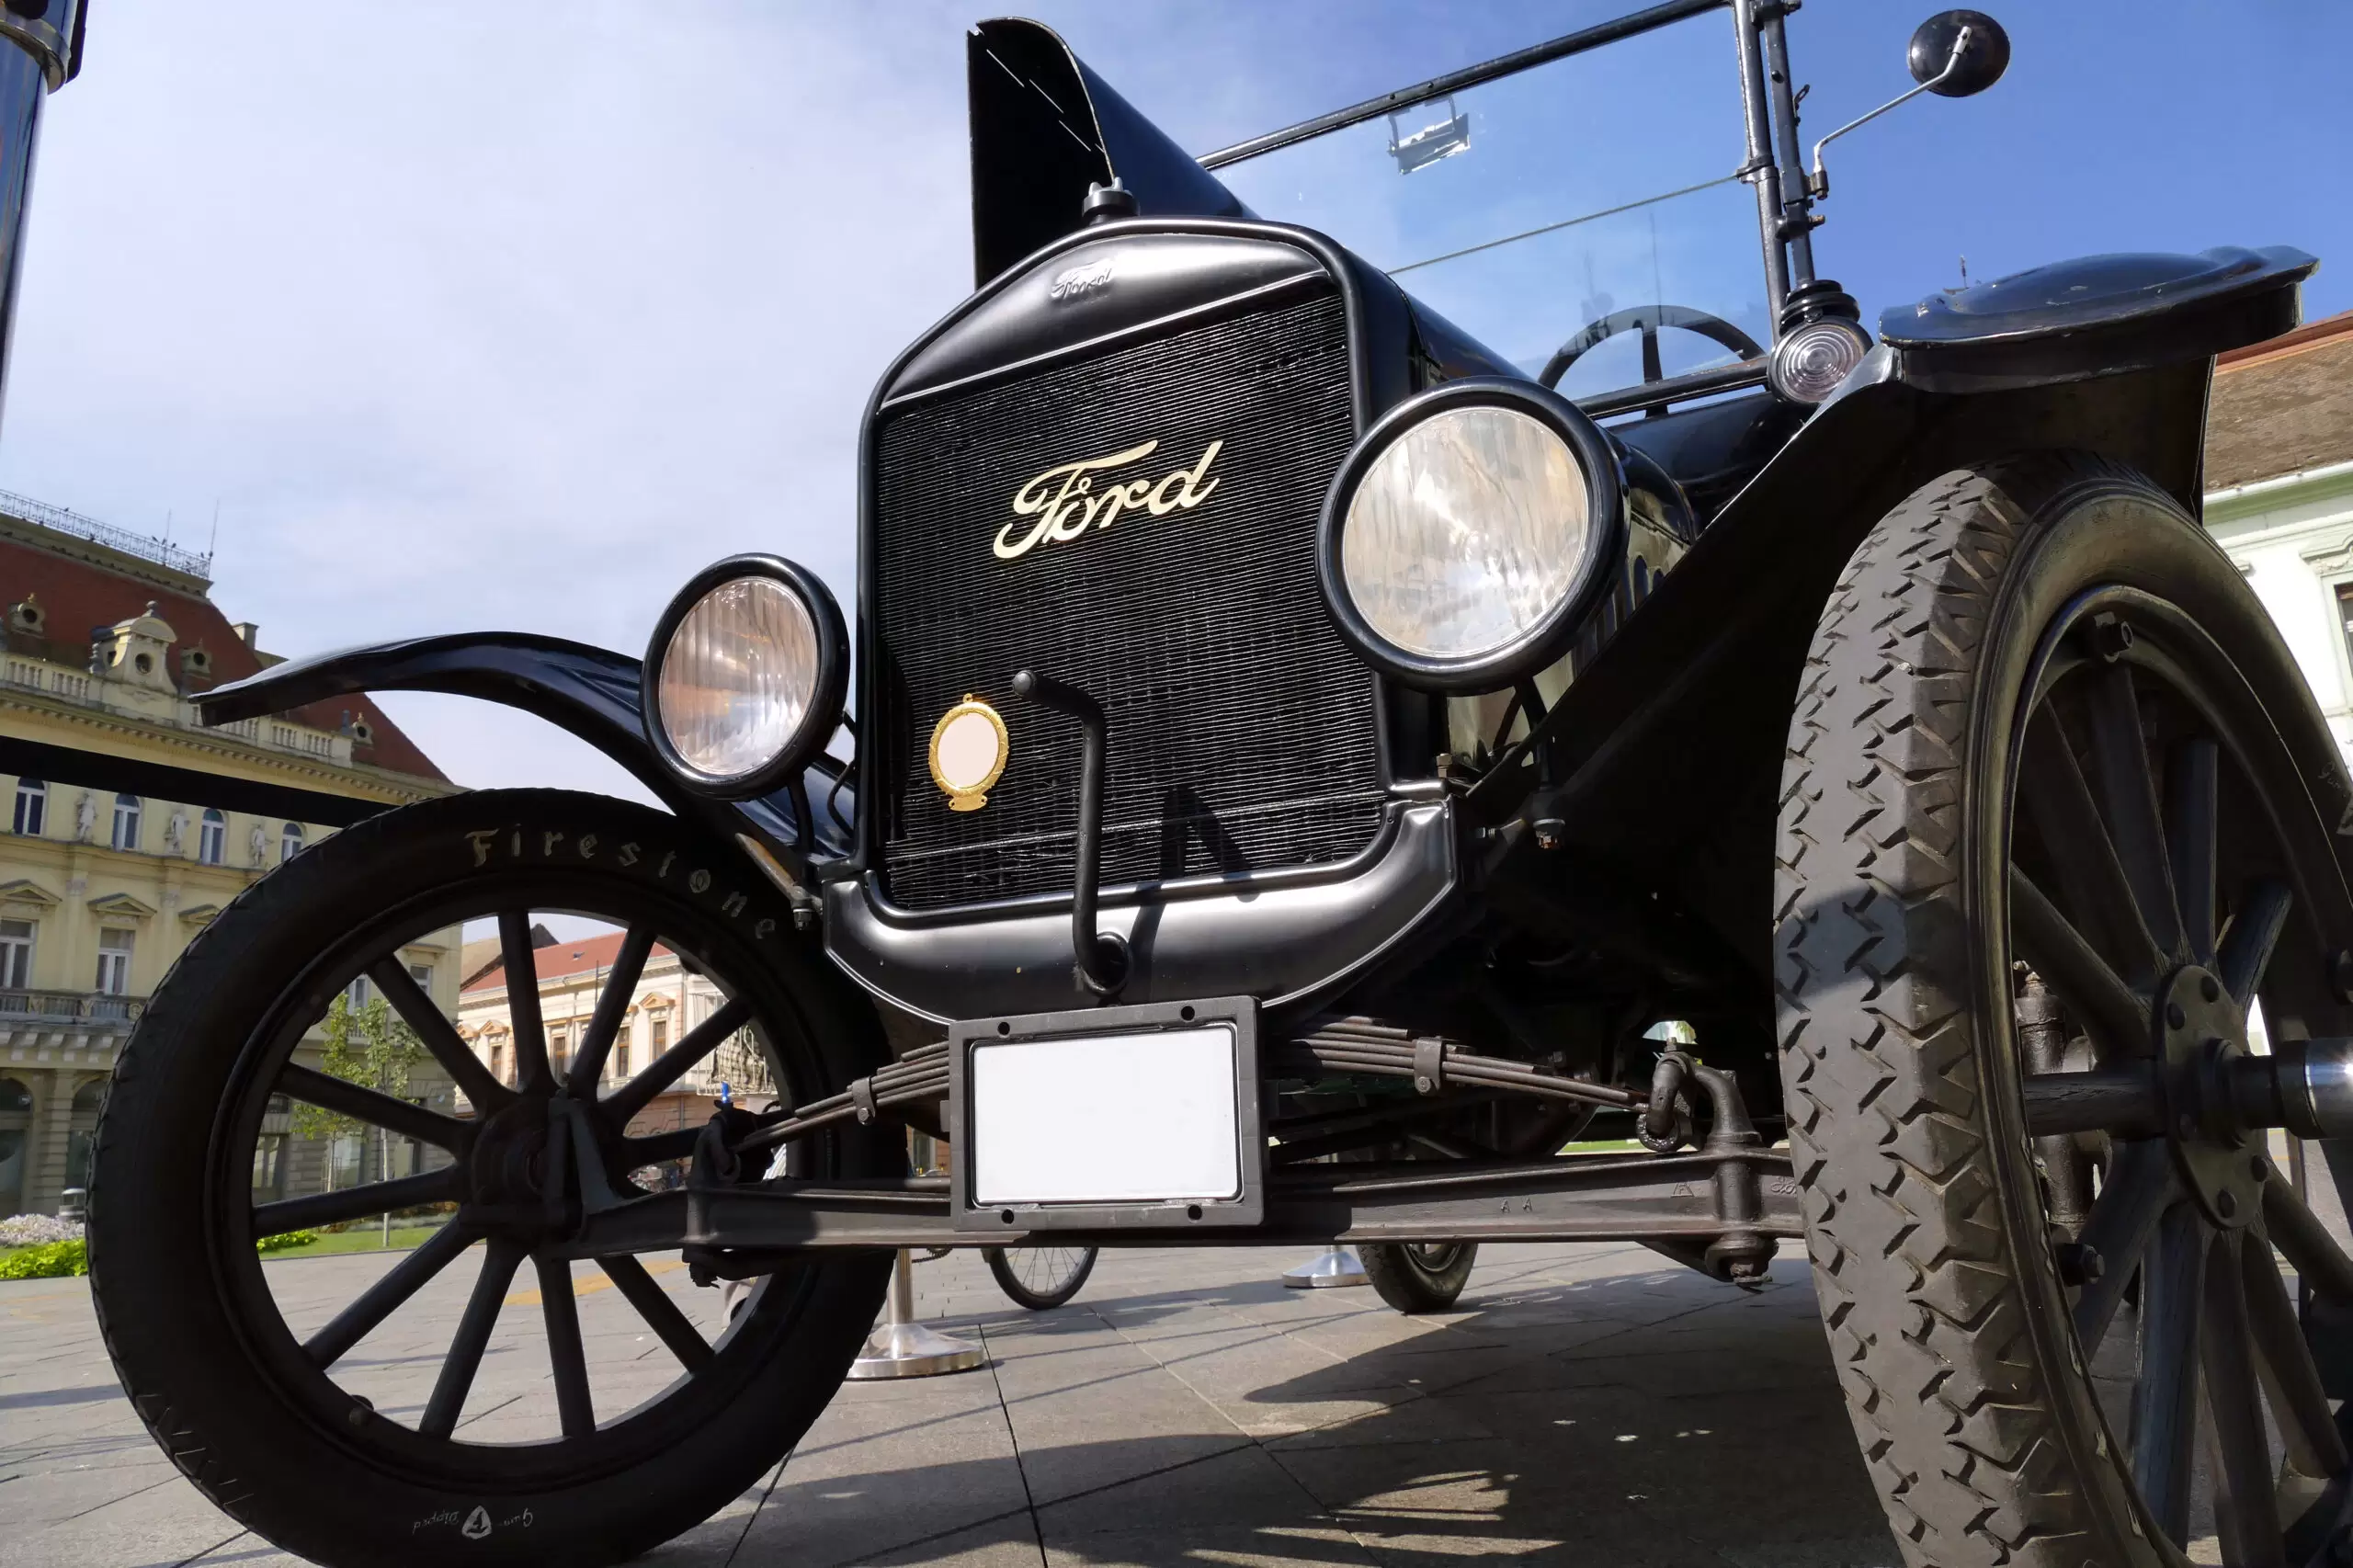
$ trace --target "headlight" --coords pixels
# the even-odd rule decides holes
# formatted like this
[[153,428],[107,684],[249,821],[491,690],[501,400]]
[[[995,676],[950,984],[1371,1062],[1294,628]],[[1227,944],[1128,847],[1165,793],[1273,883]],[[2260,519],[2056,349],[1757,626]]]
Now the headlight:
[[1484,378],[1450,382],[1401,403],[1373,427],[1345,463],[1326,500],[1320,542],[1324,589],[1340,627],[1375,666],[1411,685],[1450,690],[1495,690],[1556,660],[1601,589],[1620,550],[1622,492],[1616,458],[1597,428],[1567,400],[1528,383]]
[[838,722],[846,681],[845,634],[839,609],[822,583],[796,564],[774,557],[746,556],[722,562],[698,574],[674,600],[658,623],[643,668],[648,735],[665,760],[685,781],[708,793],[746,799],[775,789],[815,755]]

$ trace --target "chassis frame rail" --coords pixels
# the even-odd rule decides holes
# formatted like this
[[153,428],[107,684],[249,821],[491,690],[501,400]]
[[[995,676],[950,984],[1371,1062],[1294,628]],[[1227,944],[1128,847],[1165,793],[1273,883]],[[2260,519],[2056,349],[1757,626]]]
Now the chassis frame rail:
[[[1270,1172],[1264,1223],[1246,1232],[1208,1233],[1188,1225],[1176,1209],[1167,1228],[1050,1233],[1059,1244],[1097,1246],[1199,1244],[1492,1241],[1645,1243],[1726,1278],[1754,1277],[1779,1238],[1802,1234],[1797,1186],[1787,1153],[1748,1147],[1711,1153],[1581,1155],[1508,1165],[1336,1165]],[[587,1215],[564,1251],[578,1258],[676,1248],[722,1277],[754,1275],[836,1250],[1023,1244],[1031,1237],[1016,1222],[984,1239],[954,1229],[943,1177],[867,1182],[781,1178],[748,1184],[708,1185],[632,1199]]]

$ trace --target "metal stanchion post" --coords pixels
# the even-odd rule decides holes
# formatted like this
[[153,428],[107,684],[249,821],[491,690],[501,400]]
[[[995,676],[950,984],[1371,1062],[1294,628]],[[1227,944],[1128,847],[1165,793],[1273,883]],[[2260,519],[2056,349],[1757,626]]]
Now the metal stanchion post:
[[854,1381],[928,1376],[971,1369],[985,1364],[985,1349],[972,1342],[939,1334],[915,1321],[911,1253],[903,1248],[896,1254],[885,1319],[871,1335],[847,1376]]
[[1351,1250],[1335,1244],[1313,1259],[1284,1274],[1281,1278],[1284,1286],[1295,1288],[1326,1288],[1367,1285],[1370,1280],[1360,1261]]

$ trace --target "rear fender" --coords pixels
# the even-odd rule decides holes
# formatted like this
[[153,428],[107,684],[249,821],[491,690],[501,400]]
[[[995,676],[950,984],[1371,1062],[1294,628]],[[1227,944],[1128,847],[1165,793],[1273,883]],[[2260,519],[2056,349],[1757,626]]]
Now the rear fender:
[[726,803],[692,794],[663,765],[644,733],[639,659],[569,641],[526,632],[446,634],[358,647],[282,663],[244,680],[196,695],[192,699],[208,726],[282,711],[329,697],[362,691],[427,690],[472,698],[525,710],[563,728],[625,768],[679,816],[702,823],[726,838],[751,833],[799,880],[804,880],[809,858],[848,853],[851,804],[840,764],[823,756],[807,772],[808,797],[815,802],[806,834],[790,789],[759,800]]

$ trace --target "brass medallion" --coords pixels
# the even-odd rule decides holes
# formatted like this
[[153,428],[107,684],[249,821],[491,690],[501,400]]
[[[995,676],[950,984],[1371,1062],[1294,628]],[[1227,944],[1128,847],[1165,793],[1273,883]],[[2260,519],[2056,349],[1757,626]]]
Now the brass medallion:
[[988,803],[986,792],[1003,774],[1010,752],[1007,730],[999,713],[989,704],[969,694],[950,708],[937,722],[928,744],[928,766],[934,782],[947,797],[950,811],[975,812]]

